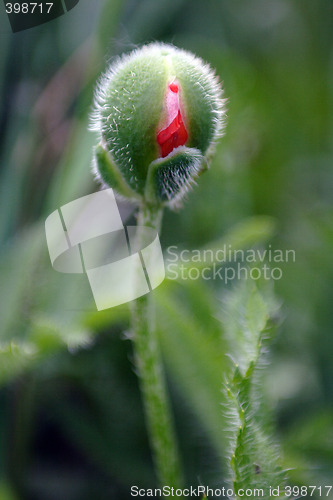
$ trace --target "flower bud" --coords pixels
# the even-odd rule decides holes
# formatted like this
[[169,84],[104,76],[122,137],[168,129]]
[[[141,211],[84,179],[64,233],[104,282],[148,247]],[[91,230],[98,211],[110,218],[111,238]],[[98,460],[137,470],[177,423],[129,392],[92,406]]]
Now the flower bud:
[[94,152],[94,170],[98,179],[104,184],[113,188],[123,196],[157,204],[172,204],[181,198],[198,175],[207,168],[207,163],[215,141],[221,134],[223,127],[224,104],[221,87],[213,71],[200,59],[188,52],[169,45],[153,43],[136,50],[129,54],[121,57],[112,64],[100,80],[95,96],[95,108],[93,116],[93,127],[100,135],[100,141]]

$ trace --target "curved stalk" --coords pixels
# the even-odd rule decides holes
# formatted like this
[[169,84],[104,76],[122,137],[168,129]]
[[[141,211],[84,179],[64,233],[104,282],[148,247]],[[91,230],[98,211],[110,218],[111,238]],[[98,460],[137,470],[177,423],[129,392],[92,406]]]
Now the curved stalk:
[[[182,479],[180,462],[167,392],[163,367],[155,326],[154,310],[151,293],[134,300],[132,310],[132,323],[135,360],[141,388],[148,432],[156,471],[160,485],[166,485],[177,488],[181,487]],[[162,208],[146,204],[141,207],[138,218],[138,234],[139,244],[142,239],[142,234],[140,227],[147,226],[159,231],[162,218]]]

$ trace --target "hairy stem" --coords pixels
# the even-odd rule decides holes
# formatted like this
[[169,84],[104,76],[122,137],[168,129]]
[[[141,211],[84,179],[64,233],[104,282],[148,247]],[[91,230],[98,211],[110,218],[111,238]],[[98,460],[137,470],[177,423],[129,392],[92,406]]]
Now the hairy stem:
[[[166,386],[161,356],[155,328],[154,311],[151,294],[147,294],[133,301],[132,316],[132,323],[135,358],[142,393],[147,425],[157,476],[160,484],[176,487],[181,487],[182,477],[179,457]],[[162,218],[162,209],[155,206],[143,205],[140,210],[138,220],[138,234],[139,244],[143,237],[139,227],[147,226],[159,231]]]

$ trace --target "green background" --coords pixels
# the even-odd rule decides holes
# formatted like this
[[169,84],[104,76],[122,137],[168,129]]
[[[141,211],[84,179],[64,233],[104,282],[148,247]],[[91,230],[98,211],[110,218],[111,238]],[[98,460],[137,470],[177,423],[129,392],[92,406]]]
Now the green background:
[[[178,213],[166,212],[161,239],[164,247],[199,248],[232,233],[234,226],[243,223],[239,246],[271,244],[274,249],[294,249],[297,261],[283,264],[283,278],[275,283],[276,294],[281,303],[278,332],[264,377],[266,397],[272,409],[285,468],[291,468],[290,483],[322,485],[332,484],[333,456],[333,307],[332,104],[333,84],[333,3],[328,0],[205,0],[120,0],[92,2],[81,0],[77,7],[64,16],[45,25],[11,35],[5,18],[1,19],[0,86],[1,103],[0,116],[0,384],[0,500],[43,500],[128,499],[131,484],[153,487],[155,482],[128,332],[128,306],[96,313],[88,290],[78,278],[53,272],[49,261],[44,233],[44,219],[60,205],[97,190],[89,169],[96,136],[87,130],[95,81],[112,57],[148,41],[168,41],[195,53],[214,66],[223,83],[228,110],[226,133],[220,142],[209,172],[203,176]],[[190,283],[165,283],[155,292],[159,331],[188,484],[225,485],[227,452],[222,386],[228,368],[227,345],[219,319],[221,299],[227,291],[223,283],[198,281]]]

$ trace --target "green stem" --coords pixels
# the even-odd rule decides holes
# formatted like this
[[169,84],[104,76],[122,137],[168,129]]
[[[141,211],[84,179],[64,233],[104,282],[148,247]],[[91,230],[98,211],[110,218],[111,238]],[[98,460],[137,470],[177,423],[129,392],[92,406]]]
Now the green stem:
[[[154,312],[151,294],[147,294],[135,300],[132,310],[132,318],[133,338],[136,364],[142,392],[148,432],[153,454],[153,458],[160,486],[166,485],[177,488],[181,487],[182,481],[180,463],[173,424],[170,409],[160,351],[156,334]],[[142,241],[142,234],[139,227],[147,226],[159,231],[162,218],[162,208],[143,204],[140,210],[138,218],[138,239]]]

